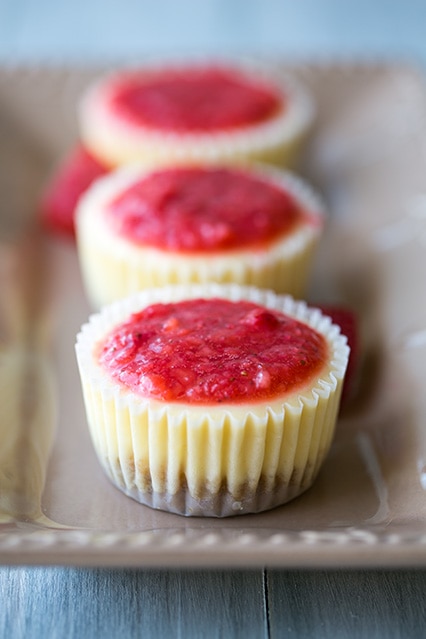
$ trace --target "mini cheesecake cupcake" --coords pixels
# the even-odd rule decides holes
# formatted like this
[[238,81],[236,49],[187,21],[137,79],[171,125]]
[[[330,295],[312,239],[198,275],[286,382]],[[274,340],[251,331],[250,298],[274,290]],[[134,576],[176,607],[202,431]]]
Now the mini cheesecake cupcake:
[[204,286],[174,287],[148,290],[104,308],[84,325],[77,338],[76,350],[89,426],[95,450],[106,473],[115,485],[127,495],[148,506],[181,514],[218,517],[262,511],[282,504],[299,495],[311,486],[328,452],[334,431],[349,349],[337,326],[317,309],[309,309],[304,302],[257,288],[209,284]]
[[97,182],[80,201],[76,219],[77,241],[82,272],[88,296],[94,306],[98,307],[142,289],[179,283],[230,282],[267,288],[301,297],[305,294],[313,255],[323,227],[323,207],[318,197],[297,176],[269,167],[232,167],[204,165],[171,167],[147,171],[132,167],[119,169]]
[[314,108],[311,96],[298,80],[279,71],[252,64],[234,63],[204,63],[191,62],[150,65],[137,69],[120,70],[100,80],[88,89],[81,101],[79,111],[80,133],[84,145],[99,161],[111,167],[135,163],[150,167],[189,162],[222,162],[259,161],[289,166],[295,159],[314,118]]

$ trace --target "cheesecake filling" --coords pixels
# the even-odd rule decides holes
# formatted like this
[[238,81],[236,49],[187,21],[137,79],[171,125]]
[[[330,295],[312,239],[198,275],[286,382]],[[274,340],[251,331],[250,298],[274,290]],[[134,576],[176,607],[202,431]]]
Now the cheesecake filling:
[[120,490],[136,500],[151,507],[187,515],[224,517],[272,508],[296,497],[311,486],[330,448],[336,423],[349,351],[346,340],[327,316],[290,297],[251,287],[210,284],[150,289],[106,307],[84,325],[77,338],[76,349],[89,428],[96,453],[107,475]]

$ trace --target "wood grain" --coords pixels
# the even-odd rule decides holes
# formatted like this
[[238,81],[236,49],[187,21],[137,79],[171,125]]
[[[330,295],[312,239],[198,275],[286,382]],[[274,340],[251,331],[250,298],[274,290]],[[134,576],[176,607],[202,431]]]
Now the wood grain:
[[329,637],[367,639],[421,639],[426,637],[426,571],[345,571],[272,571],[267,576],[267,587],[269,603],[270,635],[271,639],[288,637],[324,639]]
[[426,635],[426,571],[401,570],[397,571],[219,571],[206,570],[184,571],[30,568],[0,568],[0,636],[15,639],[38,637],[81,639],[96,637],[133,639],[137,637],[152,638],[252,639],[272,638],[319,639],[333,637],[340,639],[423,639]]
[[130,639],[138,637],[159,639],[200,637],[205,638],[261,639],[267,635],[262,571],[148,571],[89,569],[35,568],[2,568],[0,572],[0,637],[11,639],[26,639],[34,637],[57,639],[115,638]]

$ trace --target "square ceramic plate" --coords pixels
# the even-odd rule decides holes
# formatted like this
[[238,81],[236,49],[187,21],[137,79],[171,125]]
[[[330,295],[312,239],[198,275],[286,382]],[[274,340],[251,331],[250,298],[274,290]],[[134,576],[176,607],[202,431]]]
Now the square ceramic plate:
[[143,507],[118,492],[105,478],[95,458],[87,430],[74,353],[75,334],[90,312],[83,291],[73,242],[31,231],[41,187],[49,172],[76,140],[76,98],[100,69],[40,69],[6,68],[0,69],[0,233],[0,339],[0,562],[14,564],[118,565],[145,566],[293,566],[426,565],[426,395],[424,387],[426,372],[426,106],[423,79],[413,70],[398,66],[364,65],[318,66],[300,65],[292,69],[310,85],[318,104],[318,122],[300,169],[324,195],[331,212],[312,281],[310,300],[350,304],[359,312],[362,359],[356,395],[341,413],[333,448],[314,487],[295,501],[269,512],[220,520],[185,518]]

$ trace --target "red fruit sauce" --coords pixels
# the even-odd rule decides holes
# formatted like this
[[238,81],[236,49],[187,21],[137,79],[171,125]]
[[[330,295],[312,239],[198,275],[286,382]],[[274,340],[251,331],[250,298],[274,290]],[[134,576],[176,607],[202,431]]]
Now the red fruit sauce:
[[96,179],[106,174],[109,170],[100,163],[82,146],[78,144],[69,154],[58,168],[48,185],[43,195],[41,203],[41,215],[43,222],[49,230],[74,237],[74,222],[75,210],[80,197]]
[[118,234],[134,243],[174,251],[193,252],[260,248],[289,233],[307,216],[289,193],[267,181],[235,169],[225,168],[194,168],[164,169],[151,173],[131,185],[107,205],[106,214],[111,225]]
[[232,302],[221,298],[187,300],[175,303],[154,304],[132,315],[128,320],[111,331],[98,346],[99,363],[112,378],[133,392],[142,396],[170,402],[187,402],[192,404],[245,403],[269,400],[301,389],[319,375],[328,359],[328,346],[325,338],[309,326],[284,314],[247,301]]
[[236,70],[213,66],[202,68],[168,69],[130,74],[119,79],[113,86],[110,101],[110,106],[114,112],[134,125],[177,133],[207,133],[249,126],[264,122],[274,116],[284,105],[283,99],[273,87],[250,79],[244,74]]

